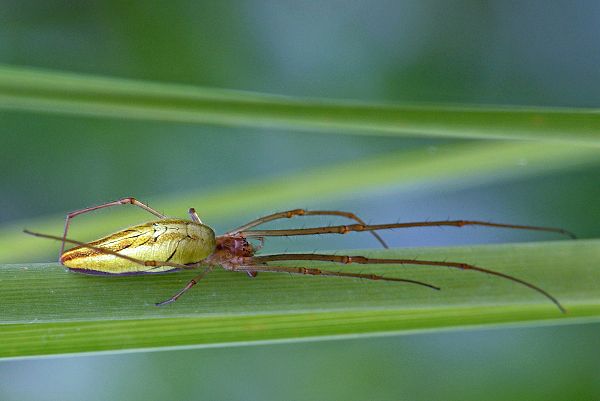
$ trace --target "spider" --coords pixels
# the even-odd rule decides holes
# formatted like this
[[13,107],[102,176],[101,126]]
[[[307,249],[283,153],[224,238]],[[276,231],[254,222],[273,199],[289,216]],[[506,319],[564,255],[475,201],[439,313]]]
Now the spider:
[[[355,256],[312,253],[289,253],[256,255],[266,237],[330,234],[345,234],[351,232],[370,232],[383,247],[389,248],[383,239],[377,234],[377,230],[414,227],[449,226],[461,227],[468,225],[553,232],[576,238],[571,232],[559,228],[506,224],[468,220],[456,220],[379,224],[369,225],[353,213],[335,210],[315,210],[295,209],[271,214],[252,221],[218,236],[214,233],[213,229],[203,223],[193,207],[189,209],[190,220],[169,218],[131,196],[119,200],[71,212],[66,217],[64,232],[62,237],[32,232],[24,229],[26,234],[63,241],[58,261],[72,271],[88,274],[115,275],[148,274],[203,268],[202,272],[188,282],[186,286],[168,299],[155,304],[161,306],[174,302],[214,268],[219,266],[227,270],[246,273],[253,278],[260,272],[284,272],[293,274],[331,276],[409,283],[437,290],[441,288],[421,281],[371,274],[327,270],[311,267],[297,267],[274,265],[269,262],[292,261],[322,261],[343,264],[380,264],[436,266],[470,270],[500,277],[523,285],[541,294],[551,301],[564,313],[565,309],[556,298],[538,286],[508,274],[460,262],[412,259],[370,258],[362,256]],[[157,220],[127,228],[110,235],[88,243],[68,239],[67,235],[71,219],[79,215],[99,209],[126,204],[135,205],[156,216]],[[343,217],[355,221],[351,224],[289,229],[258,230],[253,228],[271,221],[298,216],[316,216],[314,215]],[[260,240],[261,245],[257,246],[249,242],[252,238]],[[66,242],[77,246],[65,251]]]

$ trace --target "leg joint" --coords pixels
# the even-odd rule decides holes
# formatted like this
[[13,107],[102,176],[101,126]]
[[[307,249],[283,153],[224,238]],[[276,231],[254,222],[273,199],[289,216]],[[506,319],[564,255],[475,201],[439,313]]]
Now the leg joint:
[[127,197],[119,200],[119,203],[122,204],[133,204],[137,202],[137,199],[133,197]]
[[305,214],[307,212],[303,209],[294,209],[296,210],[291,210],[286,213],[286,216],[287,218],[291,218],[295,216],[301,216]]

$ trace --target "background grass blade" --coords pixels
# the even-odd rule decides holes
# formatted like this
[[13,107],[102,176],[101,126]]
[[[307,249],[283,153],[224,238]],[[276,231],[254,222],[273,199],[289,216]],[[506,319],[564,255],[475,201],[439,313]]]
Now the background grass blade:
[[[224,218],[232,220],[241,213],[260,215],[274,210],[305,207],[318,198],[319,202],[394,188],[410,189],[435,185],[438,189],[448,186],[459,188],[475,184],[492,176],[497,180],[553,172],[600,162],[596,148],[580,147],[567,147],[557,144],[489,142],[460,144],[408,152],[395,152],[382,156],[360,161],[311,170],[289,176],[250,183],[233,185],[208,194],[201,191],[158,198],[149,202],[155,207],[169,215],[184,215],[189,207],[194,206],[200,209],[203,217],[210,225]],[[47,233],[61,233],[65,215],[14,222],[0,227],[0,260],[7,263],[30,260],[36,256],[49,254],[58,248],[52,241],[42,241],[21,234],[24,228]],[[79,220],[73,225],[76,233],[82,233],[91,239],[123,227],[122,219],[132,210],[123,208],[101,218]]]
[[190,123],[271,127],[286,129],[330,131],[365,134],[404,135],[418,135],[470,138],[536,139],[557,140],[596,146],[600,146],[600,115],[597,109],[546,109],[542,108],[410,105],[406,106],[294,98],[254,93],[107,78],[8,66],[1,66],[0,71],[0,108],[43,112]]
[[563,315],[542,296],[515,283],[481,274],[444,268],[344,266],[347,270],[377,272],[427,281],[443,287],[439,292],[409,285],[318,277],[303,277],[265,273],[252,280],[243,274],[217,271],[170,307],[158,308],[152,304],[169,296],[193,276],[195,272],[133,277],[98,277],[67,273],[56,264],[0,265],[1,302],[0,357],[16,357],[67,353],[146,349],[177,346],[186,347],[224,345],[260,341],[298,340],[304,338],[398,332],[534,322],[559,323],[600,320],[600,240],[566,241],[478,246],[470,247],[395,249],[366,253],[388,257],[411,257],[465,261],[512,274],[540,285],[559,299],[570,312]]

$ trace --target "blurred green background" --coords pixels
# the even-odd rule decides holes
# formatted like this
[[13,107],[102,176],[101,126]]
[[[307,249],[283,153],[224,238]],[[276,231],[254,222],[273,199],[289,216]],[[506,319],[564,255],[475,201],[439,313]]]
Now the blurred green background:
[[[0,10],[0,63],[76,72],[299,96],[377,101],[589,107],[598,107],[600,96],[600,5],[582,2],[380,1],[189,1],[128,3],[124,2],[4,1]],[[138,399],[408,399],[500,399],[546,400],[600,399],[600,324],[420,334],[393,337],[101,356],[85,356],[0,362],[0,400]],[[431,149],[467,141],[366,136],[131,121],[0,111],[0,224],[13,225],[32,218],[58,214],[130,195],[146,200],[175,198],[200,191],[210,193],[248,183],[404,150]],[[334,200],[309,199],[288,207],[353,209],[368,221],[469,218],[566,227],[584,238],[600,237],[600,156],[598,164],[507,179],[492,174],[485,181],[389,187],[373,191],[357,191]],[[464,229],[420,231],[385,236],[393,246],[441,245],[550,239],[539,234]],[[375,246],[370,238],[350,237],[277,243],[278,248],[322,249]],[[202,217],[219,232],[257,215],[243,210],[215,222],[210,215]],[[132,209],[130,224],[145,216]],[[185,210],[166,210],[167,214],[185,216]]]

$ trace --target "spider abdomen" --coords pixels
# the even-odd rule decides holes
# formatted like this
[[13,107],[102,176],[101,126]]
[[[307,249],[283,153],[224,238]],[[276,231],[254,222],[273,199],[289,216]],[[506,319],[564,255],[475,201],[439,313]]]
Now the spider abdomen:
[[[93,247],[106,249],[129,257],[146,261],[169,262],[185,265],[199,262],[213,253],[215,249],[215,235],[212,229],[205,225],[189,221],[177,219],[165,219],[131,227],[89,243]],[[112,254],[104,253],[97,249],[79,246],[64,252],[59,261],[70,269],[85,273],[108,274],[126,274],[170,271],[177,269],[171,266],[145,266],[117,256]]]

